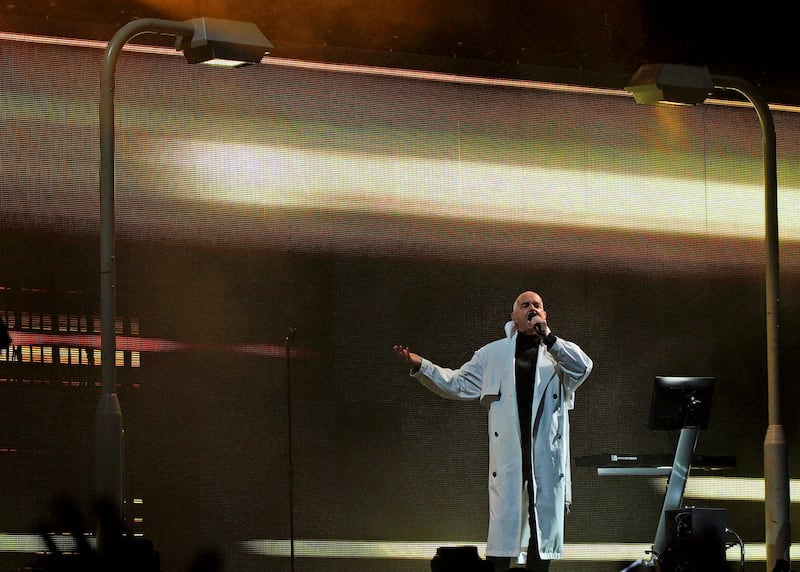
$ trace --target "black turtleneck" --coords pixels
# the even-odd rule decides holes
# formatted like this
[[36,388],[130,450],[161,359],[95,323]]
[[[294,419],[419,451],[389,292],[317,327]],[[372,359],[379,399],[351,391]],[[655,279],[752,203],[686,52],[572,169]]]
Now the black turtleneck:
[[519,416],[523,470],[523,480],[531,480],[531,438],[532,404],[536,365],[537,363],[539,342],[540,338],[536,336],[519,333],[516,340],[515,357],[515,374],[517,403]]

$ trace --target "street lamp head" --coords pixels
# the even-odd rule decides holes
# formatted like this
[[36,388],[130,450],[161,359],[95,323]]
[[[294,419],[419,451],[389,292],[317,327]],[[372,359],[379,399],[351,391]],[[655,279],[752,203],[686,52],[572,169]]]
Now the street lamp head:
[[714,84],[710,72],[704,67],[669,64],[647,64],[640,67],[631,79],[625,90],[633,94],[636,102],[642,104],[650,104],[665,102],[692,105],[703,103],[707,97],[714,92]]
[[254,23],[202,17],[186,21],[194,26],[194,31],[191,36],[185,35],[178,36],[175,49],[183,51],[188,63],[208,63],[220,65],[237,66],[259,63],[264,55],[272,50],[273,46]]

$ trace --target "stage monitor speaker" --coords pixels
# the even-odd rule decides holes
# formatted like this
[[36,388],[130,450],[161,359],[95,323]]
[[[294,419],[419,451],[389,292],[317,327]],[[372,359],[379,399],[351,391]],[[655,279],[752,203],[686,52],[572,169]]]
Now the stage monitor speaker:
[[476,546],[452,546],[450,547],[439,547],[434,557],[431,562],[431,572],[493,572],[494,567],[491,562],[481,559]]
[[726,559],[725,534],[725,509],[686,507],[666,511],[667,537],[667,549],[661,557],[663,572],[731,572]]

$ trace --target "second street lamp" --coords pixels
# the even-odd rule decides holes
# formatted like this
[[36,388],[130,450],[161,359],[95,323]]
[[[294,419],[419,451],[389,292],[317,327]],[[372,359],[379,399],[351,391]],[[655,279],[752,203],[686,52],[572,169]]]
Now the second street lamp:
[[762,132],[765,214],[765,266],[768,426],[764,442],[765,516],[765,536],[767,572],[773,572],[779,559],[789,563],[791,542],[788,449],[780,413],[779,355],[778,350],[779,306],[779,252],[776,139],[774,124],[769,106],[762,93],[747,81],[736,77],[711,75],[706,68],[671,64],[649,64],[640,67],[625,89],[633,94],[637,103],[666,102],[688,104],[701,104],[714,90],[733,91],[743,96],[754,106],[759,118]]

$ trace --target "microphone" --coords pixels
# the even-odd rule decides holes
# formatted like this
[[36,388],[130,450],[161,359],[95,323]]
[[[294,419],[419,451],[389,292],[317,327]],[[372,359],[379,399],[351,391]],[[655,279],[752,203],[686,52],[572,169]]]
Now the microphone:
[[[546,334],[546,328],[544,323],[539,322],[534,324],[534,328],[536,332],[540,337],[544,338]],[[530,321],[536,316],[536,312],[532,310],[527,314],[527,320]]]

